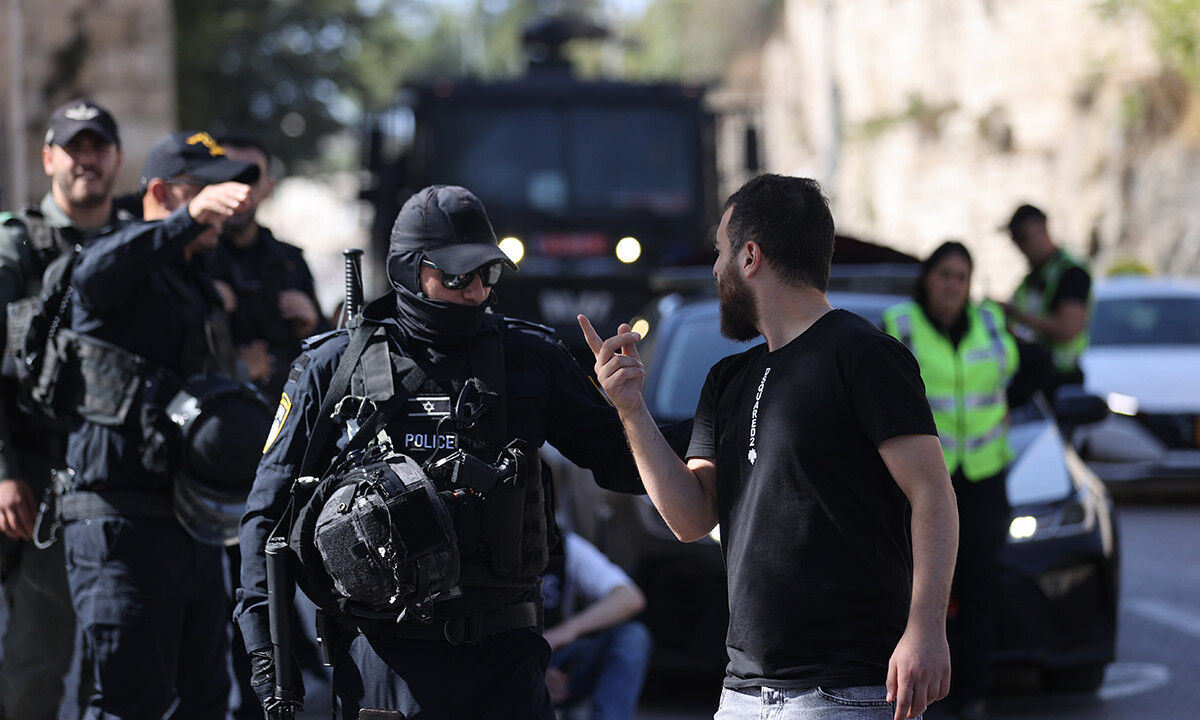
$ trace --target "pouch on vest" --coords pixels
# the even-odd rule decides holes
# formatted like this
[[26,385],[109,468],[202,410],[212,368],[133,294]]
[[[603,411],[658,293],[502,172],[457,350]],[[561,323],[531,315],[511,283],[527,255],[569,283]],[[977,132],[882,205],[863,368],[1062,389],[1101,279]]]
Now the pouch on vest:
[[24,297],[8,303],[6,309],[7,321],[5,342],[2,363],[0,367],[0,375],[15,379],[19,379],[18,370],[19,363],[17,349],[22,345],[25,333],[37,304],[37,298],[31,297]]
[[547,536],[548,517],[545,492],[540,472],[540,463],[517,448],[510,447],[506,451],[515,457],[516,473],[510,478],[497,484],[479,505],[482,542],[487,546],[490,567],[495,574],[507,580],[519,580],[535,578],[544,570],[549,560]]
[[341,595],[376,612],[403,614],[407,609],[427,618],[430,603],[460,595],[458,547],[450,516],[436,488],[412,458],[394,453],[385,458],[352,467],[345,474],[317,517],[314,538],[326,572]]
[[[120,426],[125,422],[146,376],[146,362],[144,358],[117,346],[89,336],[76,334],[74,338],[74,353],[79,365],[79,374],[83,381],[82,397],[78,410],[83,419],[105,426]],[[163,407],[169,398],[163,398]]]

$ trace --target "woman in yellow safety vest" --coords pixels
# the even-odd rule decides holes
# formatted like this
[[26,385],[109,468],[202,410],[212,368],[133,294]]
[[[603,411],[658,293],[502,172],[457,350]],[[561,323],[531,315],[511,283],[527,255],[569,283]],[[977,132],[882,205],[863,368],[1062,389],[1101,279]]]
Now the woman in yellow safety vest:
[[890,307],[884,314],[885,330],[905,344],[917,359],[957,497],[960,517],[960,542],[948,627],[954,677],[947,703],[954,716],[965,720],[983,717],[984,703],[990,682],[989,662],[995,619],[995,603],[999,582],[998,555],[1007,535],[1010,513],[1005,484],[1005,472],[1013,454],[1008,441],[1008,406],[1006,391],[1019,363],[1017,343],[1007,330],[1003,309],[994,302],[970,303],[971,256],[960,242],[945,242],[924,262],[913,301]]

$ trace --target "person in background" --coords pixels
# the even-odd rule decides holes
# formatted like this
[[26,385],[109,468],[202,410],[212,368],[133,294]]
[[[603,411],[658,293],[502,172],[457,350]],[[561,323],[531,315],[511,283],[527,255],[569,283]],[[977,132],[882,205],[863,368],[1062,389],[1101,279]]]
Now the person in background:
[[642,338],[624,323],[615,336],[603,341],[584,315],[578,319],[595,357],[595,373],[619,415],[650,498],[676,536],[694,542],[719,525],[729,582],[728,667],[716,720],[772,716],[903,720],[916,717],[950,690],[950,657],[944,628],[958,531],[953,493],[916,363],[907,348],[858,315],[831,308],[826,298],[835,226],[821,187],[811,179],[761,174],[729,197],[716,237],[716,278],[722,334],[739,342],[763,335],[766,342],[721,360],[710,370],[699,399],[685,464],[656,427],[643,398],[645,373],[635,344]]
[[1053,401],[1056,390],[1063,385],[1084,383],[1079,361],[1090,340],[1087,328],[1092,307],[1091,276],[1084,265],[1054,243],[1048,230],[1047,217],[1039,208],[1026,204],[1016,209],[1005,227],[1017,247],[1029,262],[1030,270],[1017,289],[1011,302],[1004,307],[1010,320],[1014,322],[1020,339],[1034,342],[1044,347],[1052,357],[1053,371],[1047,374],[1043,389],[1048,399]]
[[955,492],[960,520],[960,537],[948,629],[953,672],[951,691],[945,703],[953,717],[963,720],[982,720],[991,679],[990,658],[993,642],[1000,571],[998,559],[1011,520],[1006,488],[1006,470],[1014,454],[1008,440],[1009,410],[1006,391],[1020,364],[1017,343],[1007,330],[1003,309],[994,302],[970,302],[971,256],[961,242],[943,242],[923,263],[913,301],[890,307],[884,314],[884,329],[905,344],[917,359]]
[[645,596],[629,576],[589,542],[575,533],[567,531],[564,535],[564,555],[551,558],[549,567],[542,577],[545,625],[544,636],[553,651],[545,679],[552,699],[557,707],[568,708],[590,701],[592,720],[631,720],[634,716],[647,670],[651,648],[650,634],[644,625],[633,619],[645,606]]
[[68,435],[67,462],[75,470],[74,487],[60,498],[72,600],[88,645],[96,690],[84,712],[86,718],[160,718],[178,706],[177,717],[217,720],[226,718],[230,686],[227,669],[229,608],[222,571],[222,548],[197,541],[180,522],[173,499],[184,454],[170,444],[175,421],[165,408],[189,377],[230,370],[233,349],[217,345],[217,333],[224,320],[219,298],[197,255],[215,248],[222,223],[245,207],[259,168],[229,159],[207,132],[169,134],[153,146],[143,166],[139,183],[144,219],[96,240],[80,254],[71,277],[73,330],[82,383],[81,417]]
[[[50,486],[51,470],[65,468],[65,433],[46,426],[38,417],[17,405],[21,390],[6,368],[0,391],[0,572],[9,609],[0,672],[0,719],[45,720],[56,717],[73,654],[75,625],[61,541],[40,549],[33,541],[38,502]],[[39,206],[8,216],[0,230],[0,307],[40,294],[44,270],[54,258],[126,224],[130,220],[114,208],[113,189],[123,158],[117,123],[109,111],[89,99],[75,99],[52,112],[42,151],[43,168],[52,185]],[[7,338],[6,314],[0,316],[0,338]]]
[[[225,135],[217,139],[228,158],[259,167],[259,179],[250,185],[250,195],[246,207],[226,220],[218,247],[202,257],[229,315],[230,335],[237,349],[239,378],[254,383],[272,403],[277,403],[292,363],[301,351],[301,341],[310,335],[332,329],[328,321],[319,313],[313,277],[300,248],[277,239],[271,231],[259,224],[257,214],[260,204],[272,195],[276,182],[271,172],[272,160],[268,148],[257,138],[247,135]],[[241,634],[235,623],[232,639],[232,665],[241,700],[233,713],[236,720],[262,717],[262,708],[250,685],[251,667]],[[323,674],[318,652],[306,634],[297,633],[295,650],[302,667],[314,674]],[[240,550],[235,544],[227,549],[232,589],[240,583]]]
[[271,156],[265,145],[249,135],[226,135],[217,140],[229,158],[256,165],[260,172],[259,178],[252,186],[247,207],[227,220],[217,250],[205,255],[205,261],[230,315],[230,330],[238,351],[241,374],[261,389],[271,402],[276,402],[287,378],[287,370],[301,351],[301,341],[310,335],[332,329],[329,323],[319,312],[313,277],[300,248],[277,239],[269,229],[259,224],[257,214],[260,204],[272,194],[276,182],[271,173]]

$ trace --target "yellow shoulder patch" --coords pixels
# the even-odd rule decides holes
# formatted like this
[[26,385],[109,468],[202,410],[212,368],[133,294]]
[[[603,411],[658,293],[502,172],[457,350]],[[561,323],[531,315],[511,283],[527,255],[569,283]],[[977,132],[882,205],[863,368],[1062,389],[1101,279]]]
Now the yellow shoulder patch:
[[289,397],[285,392],[281,396],[279,405],[275,414],[273,424],[271,428],[264,447],[263,451],[264,455],[270,448],[279,435],[284,424],[289,414],[292,405]]

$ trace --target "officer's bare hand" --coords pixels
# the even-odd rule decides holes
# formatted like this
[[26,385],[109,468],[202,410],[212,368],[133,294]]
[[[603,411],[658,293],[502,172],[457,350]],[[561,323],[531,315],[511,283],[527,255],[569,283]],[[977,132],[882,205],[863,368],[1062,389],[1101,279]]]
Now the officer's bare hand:
[[641,338],[640,334],[633,332],[629,324],[621,324],[618,328],[618,334],[606,340],[602,340],[585,315],[579,315],[578,320],[585,338],[595,357],[594,371],[601,386],[619,412],[634,412],[643,406],[642,391],[646,373],[635,345]]
[[222,228],[227,218],[248,207],[251,186],[235,182],[226,182],[203,187],[188,203],[188,213],[198,222],[218,229]]
[[28,540],[32,538],[37,510],[37,505],[30,488],[24,480],[14,478],[0,480],[0,533],[17,540]]
[[281,292],[278,297],[278,307],[282,317],[290,322],[297,337],[305,338],[312,334],[318,323],[319,314],[315,304],[307,294],[299,290],[293,289],[288,289]]
[[214,279],[212,282],[221,299],[223,309],[227,313],[231,314],[236,311],[238,304],[236,293],[228,283],[222,280]]

